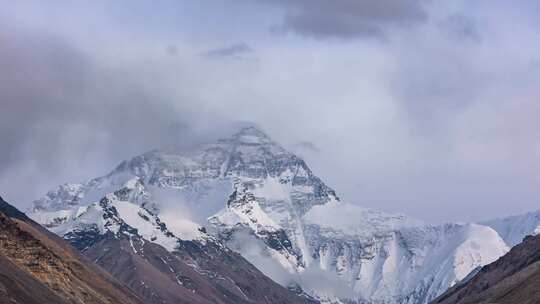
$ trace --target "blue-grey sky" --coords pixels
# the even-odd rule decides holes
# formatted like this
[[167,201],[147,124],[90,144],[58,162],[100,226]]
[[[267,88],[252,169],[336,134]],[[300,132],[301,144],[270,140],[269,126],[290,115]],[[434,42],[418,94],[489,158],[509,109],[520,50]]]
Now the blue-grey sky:
[[22,207],[58,183],[83,180],[104,174],[120,161],[153,148],[197,143],[225,135],[239,122],[255,122],[285,146],[304,156],[313,170],[345,200],[369,207],[404,213],[430,222],[479,220],[539,209],[540,179],[540,25],[538,1],[333,0],[245,0],[95,1],[4,1],[0,7],[0,195]]

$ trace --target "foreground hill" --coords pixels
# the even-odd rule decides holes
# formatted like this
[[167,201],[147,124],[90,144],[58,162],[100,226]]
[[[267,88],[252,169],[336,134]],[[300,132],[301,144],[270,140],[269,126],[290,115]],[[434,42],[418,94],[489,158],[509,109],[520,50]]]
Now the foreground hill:
[[508,304],[512,303],[527,304],[533,304],[540,303],[540,235],[528,236],[521,243],[514,247],[505,255],[496,261],[484,267],[468,280],[453,287],[432,303],[435,304]]
[[88,304],[143,304],[140,300],[126,287],[84,258],[66,242],[47,231],[0,198],[0,303],[45,304],[83,303]]

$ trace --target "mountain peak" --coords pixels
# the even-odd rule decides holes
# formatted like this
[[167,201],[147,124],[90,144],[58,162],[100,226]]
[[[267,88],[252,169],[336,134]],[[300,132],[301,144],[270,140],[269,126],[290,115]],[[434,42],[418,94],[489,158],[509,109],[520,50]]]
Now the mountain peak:
[[272,142],[271,138],[264,132],[256,126],[248,126],[242,128],[232,136],[232,140],[238,141],[244,144],[261,144],[268,143]]

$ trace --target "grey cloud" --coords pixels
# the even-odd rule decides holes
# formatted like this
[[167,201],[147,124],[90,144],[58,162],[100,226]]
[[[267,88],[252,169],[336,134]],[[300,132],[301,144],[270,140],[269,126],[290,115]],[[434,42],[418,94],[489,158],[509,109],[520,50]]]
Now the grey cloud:
[[439,25],[439,26],[443,32],[453,38],[463,39],[478,42],[481,40],[481,35],[478,28],[476,24],[472,18],[462,14],[453,14],[444,19]]
[[320,0],[261,0],[268,3],[279,4],[285,9],[286,13],[282,24],[276,27],[276,30],[291,31],[301,35],[320,39],[329,38],[339,38],[346,39],[364,37],[383,37],[388,28],[407,27],[427,21],[427,14],[422,6],[422,1],[416,0],[395,1],[391,0],[338,0],[334,1]]
[[62,183],[67,176],[74,181],[105,173],[118,161],[152,148],[176,144],[184,140],[190,132],[190,119],[180,113],[173,104],[178,101],[165,96],[128,71],[116,70],[104,67],[61,39],[50,35],[11,31],[1,33],[0,64],[2,68],[0,75],[0,136],[2,143],[0,162],[0,189],[8,193],[2,193],[21,205],[43,193],[55,184]]
[[395,48],[398,67],[390,82],[389,89],[398,101],[400,106],[405,112],[409,121],[413,124],[417,131],[426,134],[436,134],[448,128],[447,123],[452,121],[458,115],[467,109],[479,100],[481,94],[487,90],[493,84],[493,76],[484,69],[478,66],[477,59],[472,55],[472,51],[476,44],[458,44],[453,40],[448,41],[441,36],[427,44],[413,40]]
[[[276,141],[300,151],[314,172],[337,191],[344,201],[407,214],[431,221],[471,220],[537,209],[539,170],[538,116],[539,110],[537,32],[538,19],[529,7],[490,1],[449,5],[439,1],[363,1],[281,0],[237,1],[232,9],[227,0],[190,1],[192,10],[166,9],[159,5],[134,3],[137,15],[107,1],[97,9],[92,4],[67,10],[46,2],[10,12],[7,5],[4,14],[18,16],[11,28],[35,28],[41,35],[5,31],[9,26],[1,26],[0,119],[0,194],[19,205],[38,196],[59,183],[90,178],[107,172],[118,162],[146,150],[171,145],[187,145],[225,135],[224,119],[257,121]],[[257,47],[257,60],[210,60],[199,52],[210,45],[230,47],[230,41],[248,41]],[[272,35],[267,29],[280,23],[283,30],[326,40],[317,41]],[[334,43],[336,39],[378,37],[388,32],[388,43]],[[312,142],[320,152],[296,145],[300,140]],[[155,18],[131,18],[150,11]],[[305,27],[293,26],[294,18],[303,20]],[[200,19],[221,21],[201,25]],[[59,35],[60,39],[42,34],[48,31]],[[413,26],[404,31],[392,30],[400,26]],[[481,43],[474,43],[475,32],[480,35]],[[464,16],[446,18],[456,11]],[[200,124],[210,131],[202,133]]]
[[320,152],[320,150],[313,142],[307,141],[301,141],[294,145],[302,150],[307,150],[311,152]]
[[166,51],[169,55],[173,56],[177,55],[178,51],[178,47],[177,46],[173,44],[170,44],[166,46]]
[[205,52],[204,55],[208,57],[236,57],[236,58],[249,54],[253,53],[254,51],[248,44],[244,43],[236,43],[238,44],[233,44],[229,46],[218,48]]

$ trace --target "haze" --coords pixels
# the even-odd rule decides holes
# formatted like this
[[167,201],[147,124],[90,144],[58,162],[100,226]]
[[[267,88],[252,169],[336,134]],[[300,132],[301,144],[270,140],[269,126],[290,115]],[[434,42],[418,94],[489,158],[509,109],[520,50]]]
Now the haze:
[[121,161],[154,148],[191,145],[225,136],[244,123],[256,123],[276,140],[304,157],[316,174],[337,191],[343,200],[373,208],[402,213],[430,222],[455,221],[475,221],[538,209],[540,170],[540,51],[540,21],[537,17],[540,6],[537,1],[490,1],[292,0],[187,0],[179,1],[93,1],[89,2],[7,1],[0,7],[0,195],[23,208],[58,184],[69,181],[75,182],[105,174]]

